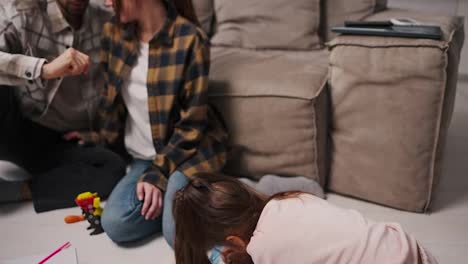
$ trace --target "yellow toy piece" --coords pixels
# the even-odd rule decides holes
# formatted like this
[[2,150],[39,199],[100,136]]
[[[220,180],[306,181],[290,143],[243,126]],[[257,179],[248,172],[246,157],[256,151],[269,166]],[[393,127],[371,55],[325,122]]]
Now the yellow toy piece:
[[93,202],[94,208],[94,210],[93,215],[96,216],[101,216],[102,214],[103,209],[100,204],[100,197],[96,197],[96,199],[95,197]]
[[78,200],[86,199],[88,198],[97,197],[97,193],[96,192],[94,193],[88,192],[84,192],[80,194],[75,198]]

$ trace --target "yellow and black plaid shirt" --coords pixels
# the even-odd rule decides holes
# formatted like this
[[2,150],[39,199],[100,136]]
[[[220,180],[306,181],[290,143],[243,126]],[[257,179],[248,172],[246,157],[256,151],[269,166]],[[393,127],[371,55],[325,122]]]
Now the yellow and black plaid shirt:
[[[150,42],[147,82],[149,113],[154,146],[157,153],[152,166],[142,176],[141,180],[155,185],[165,191],[168,177],[177,169],[189,177],[195,173],[220,170],[225,163],[227,134],[219,117],[208,104],[209,42],[205,34],[193,24],[178,14],[174,6],[166,2],[168,13],[166,22],[162,29]],[[121,90],[138,58],[139,42],[132,25],[119,26],[115,18],[104,26],[103,32],[101,60],[106,73],[106,85],[100,112],[100,122],[96,140],[106,144],[121,142],[127,113],[122,99]]]

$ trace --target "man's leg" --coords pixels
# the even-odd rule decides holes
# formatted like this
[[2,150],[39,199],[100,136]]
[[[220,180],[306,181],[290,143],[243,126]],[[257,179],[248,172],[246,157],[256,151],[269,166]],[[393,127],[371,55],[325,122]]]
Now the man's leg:
[[36,168],[37,163],[42,165],[39,167],[45,167],[43,160],[47,158],[48,152],[54,149],[55,145],[62,140],[60,134],[49,129],[43,127],[32,121],[23,115],[19,102],[15,93],[16,87],[6,86],[0,86],[0,160],[8,161],[15,164],[29,172],[35,172],[40,171],[40,168]]
[[25,133],[24,134],[25,119],[22,114],[18,103],[16,99],[15,90],[14,92],[15,87],[7,86],[0,86],[0,160],[9,161],[22,167],[24,163],[21,155],[26,151],[26,147],[24,143],[24,139]]
[[54,149],[48,152],[44,150],[48,157],[42,161],[44,165],[36,163],[35,168],[39,170],[35,174],[30,184],[35,208],[37,212],[42,212],[62,208],[75,206],[74,198],[79,194],[83,192],[97,192],[99,196],[103,199],[107,198],[115,186],[125,174],[126,163],[121,157],[107,149],[99,146],[93,147],[83,147],[73,143],[67,142],[63,142],[55,145]]
[[[75,206],[74,199],[80,192],[89,191],[98,192],[101,197],[106,198],[125,172],[125,163],[117,154],[101,147],[82,147],[74,143],[65,141],[61,133],[42,126],[23,116],[14,92],[15,87],[0,86],[0,160],[9,161],[24,169],[33,176],[30,185],[36,211],[40,212],[67,207]],[[5,175],[0,175],[0,178],[10,178]],[[22,189],[24,190],[24,183]]]
[[9,202],[15,202],[29,200],[31,199],[31,194],[27,184],[27,182],[21,181],[13,181],[15,182],[5,181],[1,179],[0,180],[0,203]]
[[[27,182],[30,177],[27,172],[20,168],[25,166],[26,162],[24,155],[28,148],[24,141],[25,134],[23,128],[26,121],[22,114],[14,92],[15,87],[5,86],[0,86],[0,202],[10,202],[28,200],[31,196]],[[34,151],[31,147],[30,152]]]
[[323,199],[325,198],[325,195],[323,189],[315,180],[301,176],[293,177],[284,177],[276,175],[264,175],[258,182],[247,178],[239,178],[239,180],[245,184],[266,195],[271,196],[278,193],[292,191],[300,191],[309,193]]
[[16,165],[10,162],[0,160],[0,203],[5,202],[14,202],[27,200],[31,200],[31,193],[30,193],[27,181],[30,179],[30,174],[25,171]]
[[141,213],[142,206],[143,202],[137,199],[136,186],[141,176],[147,168],[151,166],[152,161],[135,160],[132,164],[129,172],[117,185],[112,192],[105,206],[102,217],[102,225],[104,230],[110,238],[112,240],[117,243],[123,243],[137,241],[161,231],[161,216],[154,220],[145,220]]

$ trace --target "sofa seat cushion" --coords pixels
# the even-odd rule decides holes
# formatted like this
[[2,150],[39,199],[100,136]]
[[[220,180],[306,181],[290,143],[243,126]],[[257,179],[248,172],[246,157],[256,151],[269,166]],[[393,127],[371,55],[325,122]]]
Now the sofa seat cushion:
[[304,176],[315,180],[323,185],[325,180],[326,166],[325,157],[326,151],[327,105],[326,88],[328,57],[328,51],[299,52],[295,51],[258,51],[233,48],[213,47],[210,77],[210,100],[222,113],[227,125],[233,149],[226,168],[226,173],[258,179],[265,174],[275,174],[285,176]]
[[296,0],[292,1],[276,0],[215,0],[216,32],[212,39],[212,43],[216,45],[239,47],[245,48],[278,49],[296,49],[303,50],[312,49],[318,47],[320,43],[318,33],[320,21],[320,0]]
[[425,23],[440,25],[444,33],[443,40],[350,36],[339,36],[330,43],[331,52],[330,61],[330,86],[333,111],[331,136],[333,144],[332,159],[329,186],[333,191],[409,211],[422,212],[428,210],[440,174],[442,157],[447,130],[453,109],[460,53],[464,37],[462,19],[457,17],[442,17],[397,10],[388,10],[368,18],[374,20],[383,20],[395,17],[410,17]]

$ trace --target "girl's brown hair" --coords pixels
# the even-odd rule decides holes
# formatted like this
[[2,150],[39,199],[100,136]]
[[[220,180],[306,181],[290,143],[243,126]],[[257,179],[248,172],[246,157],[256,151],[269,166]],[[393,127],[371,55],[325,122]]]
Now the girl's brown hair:
[[[173,4],[175,7],[178,13],[183,17],[187,19],[194,24],[198,26],[200,26],[200,24],[195,12],[193,5],[192,0],[159,0],[168,4]],[[119,14],[122,8],[122,1],[124,0],[113,0],[114,9],[116,14],[118,14]],[[117,15],[117,20],[119,16]]]
[[187,19],[197,26],[200,26],[200,23],[197,17],[194,9],[192,0],[168,0],[173,2],[175,6],[178,13],[183,17]]
[[259,193],[232,177],[206,173],[193,176],[186,187],[179,191],[176,195],[173,210],[176,229],[175,248],[176,264],[209,264],[210,262],[207,256],[207,252],[216,246],[226,247],[222,253],[224,262],[228,264],[253,264],[251,257],[247,254],[246,250],[226,241],[227,236],[237,236],[248,244],[255,229],[261,213],[266,204],[272,199],[282,199],[299,195],[299,192],[282,193],[269,198]]

